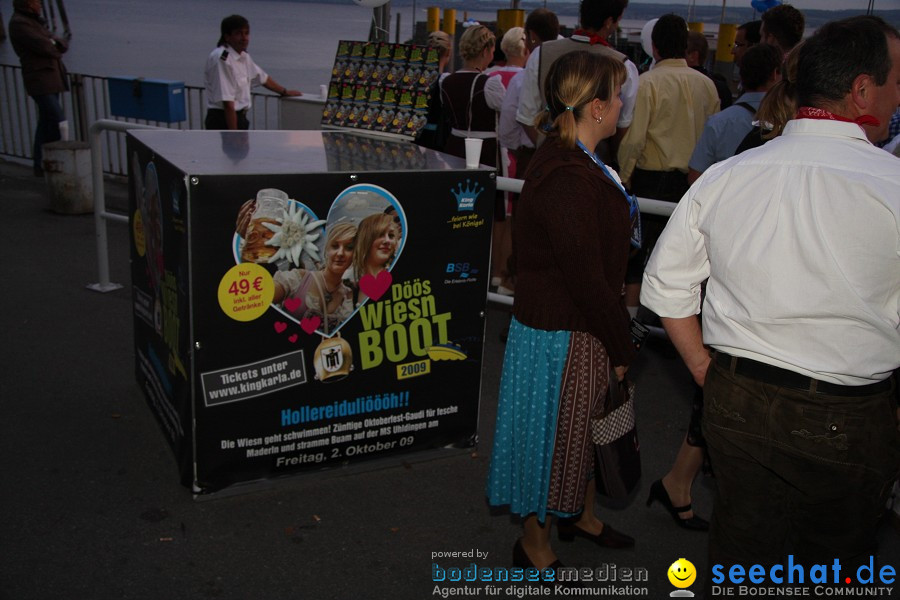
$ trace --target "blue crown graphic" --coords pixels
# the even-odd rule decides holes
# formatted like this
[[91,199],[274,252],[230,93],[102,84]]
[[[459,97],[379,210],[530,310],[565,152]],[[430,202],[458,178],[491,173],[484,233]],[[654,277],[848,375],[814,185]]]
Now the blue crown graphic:
[[477,183],[472,184],[471,179],[466,179],[465,188],[462,183],[457,184],[457,190],[451,188],[451,192],[457,201],[457,207],[458,211],[473,211],[475,202],[479,195],[483,192],[485,188]]

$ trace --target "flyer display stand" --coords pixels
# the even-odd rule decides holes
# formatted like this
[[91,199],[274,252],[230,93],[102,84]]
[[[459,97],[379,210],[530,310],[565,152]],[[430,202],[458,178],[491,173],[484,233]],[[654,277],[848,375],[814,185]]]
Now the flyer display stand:
[[464,161],[401,141],[375,139],[343,131],[263,131],[243,132],[134,130],[128,134],[136,377],[177,458],[182,482],[199,495],[296,473],[427,450],[457,452],[475,445],[496,175],[489,169],[465,169]]
[[358,129],[391,134],[411,139],[416,137],[426,124],[431,87],[440,74],[438,53],[436,49],[417,45],[381,42],[339,41],[322,118],[322,128]]

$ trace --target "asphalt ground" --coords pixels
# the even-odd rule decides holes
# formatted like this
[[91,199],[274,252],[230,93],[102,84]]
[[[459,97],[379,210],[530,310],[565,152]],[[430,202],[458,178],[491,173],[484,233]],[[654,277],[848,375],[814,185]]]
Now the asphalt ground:
[[[414,456],[283,479],[248,493],[198,501],[179,483],[175,460],[135,380],[127,226],[109,224],[110,278],[125,287],[103,295],[85,287],[97,281],[94,217],[50,213],[46,185],[24,165],[0,161],[0,210],[2,262],[0,300],[4,344],[0,345],[0,474],[0,600],[111,599],[427,599],[455,593],[470,596],[537,597],[538,585],[433,582],[433,568],[508,567],[521,524],[507,513],[489,508],[484,498],[504,346],[498,339],[510,316],[502,307],[489,308],[477,450],[435,460]],[[678,529],[660,506],[644,506],[650,484],[667,471],[687,428],[692,390],[690,379],[670,343],[651,338],[629,373],[636,384],[637,414],[644,478],[629,502],[601,501],[600,517],[637,540],[634,550],[607,550],[580,538],[569,544],[553,541],[562,563],[585,568],[609,579],[593,597],[662,598],[674,590],[666,575],[671,564],[682,556],[693,563],[700,575],[691,589],[698,595],[707,572],[706,534]],[[887,523],[882,529],[881,563],[900,566],[900,538]],[[715,480],[701,476],[694,485],[694,505],[699,515],[710,515]],[[124,211],[128,187],[121,181],[106,183],[107,205]],[[623,572],[646,572],[646,581],[626,583]],[[548,588],[547,598],[568,595]]]

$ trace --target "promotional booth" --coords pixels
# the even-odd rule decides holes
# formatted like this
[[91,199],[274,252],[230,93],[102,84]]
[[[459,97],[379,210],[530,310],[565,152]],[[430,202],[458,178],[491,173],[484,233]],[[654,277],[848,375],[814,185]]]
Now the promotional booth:
[[137,378],[177,458],[182,482],[199,495],[295,473],[426,450],[456,452],[475,445],[495,186],[493,169],[466,169],[463,160],[397,140],[376,139],[347,131],[209,131],[135,130],[129,133],[131,248]]

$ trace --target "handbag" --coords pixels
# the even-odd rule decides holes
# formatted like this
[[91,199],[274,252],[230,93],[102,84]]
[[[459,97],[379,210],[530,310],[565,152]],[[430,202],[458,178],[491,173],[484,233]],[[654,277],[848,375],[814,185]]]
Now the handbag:
[[615,374],[611,372],[603,411],[600,416],[591,420],[591,429],[595,452],[595,484],[599,493],[608,497],[617,499],[626,498],[636,487],[641,476],[640,447],[635,423],[634,402],[634,384],[626,380],[616,382]]

